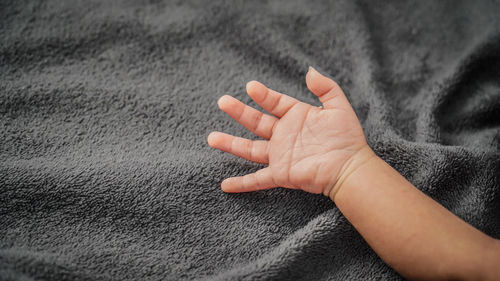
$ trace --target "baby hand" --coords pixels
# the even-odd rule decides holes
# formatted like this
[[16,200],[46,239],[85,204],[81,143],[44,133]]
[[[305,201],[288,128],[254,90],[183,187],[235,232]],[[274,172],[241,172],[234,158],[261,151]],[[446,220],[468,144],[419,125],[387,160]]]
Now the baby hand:
[[248,95],[259,105],[274,116],[263,113],[228,95],[222,96],[217,103],[220,109],[251,131],[266,140],[251,140],[213,131],[208,137],[208,144],[212,147],[255,162],[268,164],[268,166],[253,173],[242,176],[225,179],[220,186],[224,192],[247,192],[279,187],[298,189],[313,193],[321,193],[333,199],[345,178],[370,158],[375,155],[368,145],[358,119],[342,90],[335,82],[321,74],[311,67],[306,75],[306,83],[309,90],[315,94],[323,104],[323,108],[316,107],[270,89],[256,81],[247,82],[246,88]]

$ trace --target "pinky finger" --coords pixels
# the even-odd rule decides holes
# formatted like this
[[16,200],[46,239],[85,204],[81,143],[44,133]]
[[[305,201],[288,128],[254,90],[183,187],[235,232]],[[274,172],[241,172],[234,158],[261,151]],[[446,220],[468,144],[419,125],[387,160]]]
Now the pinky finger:
[[226,179],[221,183],[221,187],[224,192],[232,193],[247,192],[262,190],[273,188],[278,186],[274,182],[272,175],[271,168],[267,167],[257,171],[253,173],[238,177],[234,177]]

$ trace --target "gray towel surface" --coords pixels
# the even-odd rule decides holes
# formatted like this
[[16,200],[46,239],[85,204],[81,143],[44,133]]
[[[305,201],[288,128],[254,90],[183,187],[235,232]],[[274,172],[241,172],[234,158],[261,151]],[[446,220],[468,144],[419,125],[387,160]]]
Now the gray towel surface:
[[401,280],[401,276],[385,264],[366,243],[328,197],[280,188],[244,194],[225,194],[219,189],[222,179],[251,172],[263,167],[210,148],[205,139],[213,129],[251,138],[257,138],[218,109],[215,102],[221,95],[230,94],[256,107],[244,91],[245,83],[254,79],[310,104],[320,105],[315,96],[307,90],[304,79],[309,64],[336,80],[344,89],[359,118],[373,150],[420,189],[460,217],[490,236],[500,238],[500,7],[498,1],[390,1],[381,3],[370,1],[19,1],[0,1],[0,280]]

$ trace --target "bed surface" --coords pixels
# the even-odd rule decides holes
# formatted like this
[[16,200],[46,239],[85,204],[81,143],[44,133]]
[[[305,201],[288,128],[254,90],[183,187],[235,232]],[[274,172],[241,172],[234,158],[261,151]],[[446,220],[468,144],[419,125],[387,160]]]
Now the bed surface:
[[358,115],[372,149],[416,186],[464,220],[493,237],[500,238],[500,5],[494,1],[388,1],[383,4],[370,1],[52,1],[0,1],[0,280],[401,280],[400,276],[379,258],[327,197],[294,190],[278,189],[242,194],[224,194],[219,183],[226,177],[246,174],[263,167],[210,148],[205,141],[209,132],[216,130],[251,138],[256,138],[218,109],[215,101],[227,93],[255,106],[243,89],[247,81],[258,80],[272,88],[318,106],[317,98],[307,90],[304,78],[309,64],[340,83]]

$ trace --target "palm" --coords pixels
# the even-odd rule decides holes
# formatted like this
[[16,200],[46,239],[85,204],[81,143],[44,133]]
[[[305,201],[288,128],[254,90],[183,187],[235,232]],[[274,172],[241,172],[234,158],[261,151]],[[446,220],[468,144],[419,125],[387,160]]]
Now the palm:
[[320,109],[301,102],[286,113],[279,121],[269,142],[269,166],[272,170],[274,178],[280,186],[292,188],[299,188],[312,193],[322,193],[325,186],[332,184],[337,179],[341,169],[353,154],[363,145],[364,137],[358,121],[354,114],[341,109]]
[[323,102],[325,109],[315,107],[269,89],[257,82],[250,82],[247,86],[248,93],[259,105],[277,117],[264,114],[248,106],[229,96],[222,97],[219,102],[220,108],[254,133],[268,140],[251,141],[221,133],[212,133],[209,137],[209,143],[212,147],[223,150],[252,161],[269,164],[269,166],[255,173],[240,177],[231,178],[224,181],[222,185],[224,191],[231,192],[241,192],[265,189],[279,186],[289,188],[300,189],[313,193],[327,193],[326,187],[333,185],[339,177],[342,170],[354,154],[362,148],[366,143],[360,124],[355,114],[341,90],[333,81],[317,73],[307,78],[308,86]]

